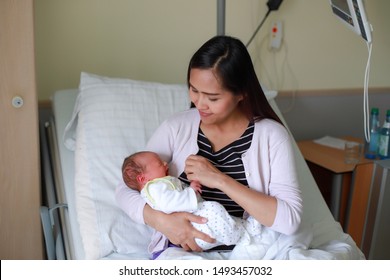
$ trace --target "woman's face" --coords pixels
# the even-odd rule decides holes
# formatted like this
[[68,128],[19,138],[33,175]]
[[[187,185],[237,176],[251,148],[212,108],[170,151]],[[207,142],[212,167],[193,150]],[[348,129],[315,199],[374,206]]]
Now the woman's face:
[[213,71],[210,69],[191,69],[190,73],[189,90],[190,98],[198,110],[203,124],[216,124],[221,123],[230,118],[235,117],[236,114],[241,114],[237,105],[243,99],[243,95],[235,95],[231,92],[224,89],[221,85]]

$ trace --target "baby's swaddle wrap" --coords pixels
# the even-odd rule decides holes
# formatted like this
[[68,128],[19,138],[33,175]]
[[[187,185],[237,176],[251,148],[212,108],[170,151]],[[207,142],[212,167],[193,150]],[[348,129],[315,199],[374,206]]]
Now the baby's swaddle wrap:
[[209,243],[199,239],[195,239],[197,243],[204,251],[220,245],[231,245],[235,244],[244,236],[248,235],[244,225],[245,221],[241,219],[230,216],[224,207],[217,202],[209,201],[204,201],[198,196],[194,190],[181,182],[177,177],[167,176],[162,178],[158,178],[148,182],[142,190],[141,195],[152,208],[166,213],[179,212],[190,212],[196,215],[207,218],[208,222],[204,224],[192,223],[196,229],[207,234],[212,238],[216,239],[216,243]]

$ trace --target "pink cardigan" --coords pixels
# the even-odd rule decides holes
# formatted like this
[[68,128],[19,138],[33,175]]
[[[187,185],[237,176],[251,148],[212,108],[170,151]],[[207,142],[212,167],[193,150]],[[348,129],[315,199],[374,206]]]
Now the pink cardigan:
[[[290,135],[282,125],[270,119],[265,119],[255,123],[254,133],[252,143],[248,150],[242,157],[243,164],[246,172],[246,176],[249,187],[277,198],[277,213],[271,229],[284,234],[293,234],[298,228],[301,222],[302,202],[300,189],[295,167],[295,160]],[[175,114],[162,123],[148,142],[146,149],[158,153],[170,166],[170,175],[178,177],[183,170],[186,158],[190,155],[198,152],[197,140],[200,118],[196,108]],[[120,183],[116,191],[116,199],[122,210],[136,222],[144,223],[143,212],[145,202],[138,192],[127,188],[124,183]]]

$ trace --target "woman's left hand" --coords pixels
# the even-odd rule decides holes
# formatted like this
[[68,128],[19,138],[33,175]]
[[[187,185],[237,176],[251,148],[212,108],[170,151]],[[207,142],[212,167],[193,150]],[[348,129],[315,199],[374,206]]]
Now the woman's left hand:
[[205,158],[201,156],[195,155],[190,155],[187,159],[185,163],[186,164],[185,168],[185,172],[187,175],[188,180],[193,181],[197,181],[201,184],[210,188],[218,188],[218,178],[223,174]]

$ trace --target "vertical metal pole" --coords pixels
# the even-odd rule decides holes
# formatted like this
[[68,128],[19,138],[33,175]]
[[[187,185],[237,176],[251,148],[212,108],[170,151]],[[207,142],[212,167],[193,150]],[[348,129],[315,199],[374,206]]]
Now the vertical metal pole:
[[225,35],[225,0],[217,0],[217,35]]

